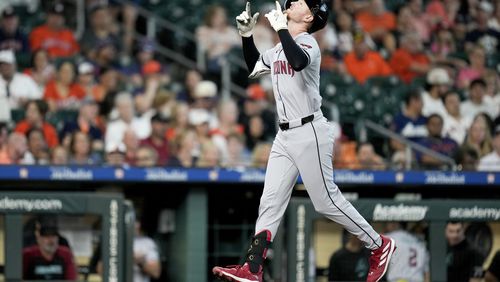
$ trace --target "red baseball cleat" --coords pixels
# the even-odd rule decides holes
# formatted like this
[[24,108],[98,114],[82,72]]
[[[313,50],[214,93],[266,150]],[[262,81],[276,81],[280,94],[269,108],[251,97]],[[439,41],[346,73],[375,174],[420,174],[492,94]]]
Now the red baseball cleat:
[[223,281],[229,281],[252,282],[262,282],[262,267],[260,267],[258,273],[251,273],[248,263],[242,265],[235,265],[224,267],[219,267],[217,266],[212,269],[214,275]]
[[370,266],[366,282],[377,282],[383,277],[386,272],[392,256],[396,248],[395,242],[392,238],[386,237],[381,235],[382,242],[382,246],[375,250],[371,252],[371,256],[369,260]]

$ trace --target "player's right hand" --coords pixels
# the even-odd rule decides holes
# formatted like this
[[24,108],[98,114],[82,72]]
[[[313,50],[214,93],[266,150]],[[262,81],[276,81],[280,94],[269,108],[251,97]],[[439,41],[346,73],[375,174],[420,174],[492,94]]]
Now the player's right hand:
[[251,2],[247,2],[245,11],[243,11],[240,15],[236,17],[237,27],[240,35],[244,37],[249,37],[251,36],[253,32],[253,28],[255,27],[259,14],[258,12],[251,16],[250,3]]

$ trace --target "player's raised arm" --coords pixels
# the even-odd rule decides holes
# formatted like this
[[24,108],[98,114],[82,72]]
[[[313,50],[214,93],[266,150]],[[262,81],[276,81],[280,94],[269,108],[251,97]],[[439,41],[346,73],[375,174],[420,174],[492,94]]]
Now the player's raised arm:
[[242,36],[243,50],[245,61],[249,70],[249,71],[253,70],[259,58],[260,54],[256,47],[252,36],[254,27],[255,27],[259,14],[257,11],[252,17],[251,11],[250,2],[246,2],[246,8],[241,14],[236,17],[237,28],[240,35]]
[[[306,67],[309,64],[310,60],[307,54],[295,41],[290,33],[288,29],[288,22],[287,15],[283,13],[280,3],[276,0],[276,9],[274,9],[270,12],[265,15],[265,16],[269,21],[274,30],[278,33],[285,55],[289,63],[295,71],[300,71]],[[314,18],[311,13],[305,20],[312,22]],[[303,32],[307,32],[307,28],[304,28]]]

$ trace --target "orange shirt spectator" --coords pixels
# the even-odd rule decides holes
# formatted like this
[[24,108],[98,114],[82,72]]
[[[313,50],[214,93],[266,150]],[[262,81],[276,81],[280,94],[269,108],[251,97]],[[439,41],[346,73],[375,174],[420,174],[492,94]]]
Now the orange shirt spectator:
[[367,51],[362,57],[358,57],[354,51],[347,54],[344,60],[348,73],[356,79],[359,83],[363,83],[369,78],[375,76],[386,76],[392,74],[392,71],[389,65],[383,59],[378,52],[372,51]]
[[67,57],[75,55],[79,50],[79,46],[73,35],[72,31],[68,29],[54,30],[46,25],[42,25],[34,29],[30,35],[30,45],[33,51],[37,49],[42,48],[47,50],[51,58],[63,57]]
[[42,49],[46,49],[52,58],[72,56],[79,52],[80,48],[71,30],[67,29],[64,25],[64,5],[61,3],[57,3],[49,10],[47,15],[46,24],[40,26],[33,29],[30,35],[30,45],[32,50]]
[[398,49],[392,56],[390,61],[390,65],[395,74],[403,81],[406,83],[410,83],[415,77],[422,75],[421,73],[412,70],[411,66],[416,63],[423,65],[430,65],[430,61],[426,55],[422,53],[412,54],[404,49]]
[[84,90],[79,84],[75,83],[71,84],[69,87],[69,91],[67,95],[65,96],[60,93],[58,89],[54,80],[51,80],[46,86],[44,94],[44,99],[47,100],[53,100],[57,101],[67,99],[71,97],[76,99],[79,100],[83,99],[86,95],[85,91]]
[[[59,142],[56,129],[50,124],[46,122],[43,122],[42,129],[46,141],[49,148],[53,148],[59,144]],[[27,134],[28,132],[32,127],[32,126],[28,121],[24,120],[17,124],[15,131],[16,132],[24,134]]]
[[368,12],[360,12],[356,17],[357,22],[361,25],[362,29],[366,32],[371,33],[377,29],[383,29],[387,31],[394,30],[396,27],[396,18],[394,14],[390,12],[385,12],[379,15],[377,15],[367,11]]

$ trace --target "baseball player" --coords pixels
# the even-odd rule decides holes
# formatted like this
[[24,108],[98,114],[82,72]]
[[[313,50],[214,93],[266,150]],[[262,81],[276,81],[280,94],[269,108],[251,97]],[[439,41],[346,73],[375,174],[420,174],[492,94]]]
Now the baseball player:
[[430,282],[429,263],[429,255],[424,242],[403,228],[403,224],[398,222],[388,223],[386,228],[388,232],[385,234],[398,242],[398,252],[395,253],[393,257],[393,261],[389,266],[387,272],[387,281],[392,282]]
[[276,1],[276,8],[265,16],[280,38],[280,43],[262,54],[256,49],[252,36],[252,31],[260,13],[251,14],[249,2],[245,11],[236,17],[238,30],[242,37],[244,57],[249,70],[253,70],[249,77],[255,78],[265,74],[271,75],[280,128],[274,140],[266,172],[263,194],[261,198],[255,233],[242,266],[214,267],[212,272],[222,280],[253,282],[262,281],[262,265],[266,257],[267,248],[273,240],[292,193],[293,186],[300,174],[316,210],[332,220],[340,224],[351,233],[357,236],[372,252],[367,282],[379,281],[385,273],[396,246],[392,239],[379,235],[343,196],[333,180],[332,154],[334,137],[333,128],[323,115],[320,109],[322,99],[319,92],[321,54],[317,42],[310,34],[324,27],[327,23],[328,7],[322,0],[286,0],[284,4],[286,11],[282,11],[280,4]]

